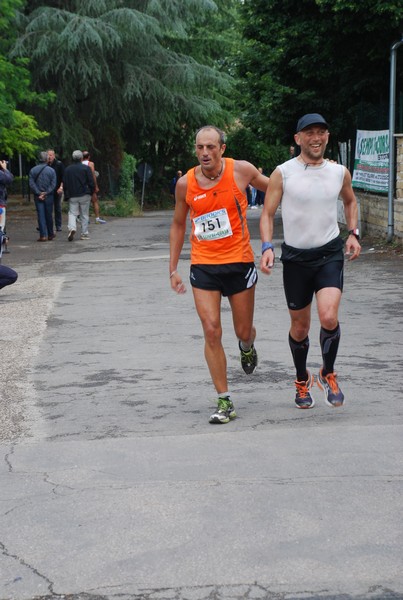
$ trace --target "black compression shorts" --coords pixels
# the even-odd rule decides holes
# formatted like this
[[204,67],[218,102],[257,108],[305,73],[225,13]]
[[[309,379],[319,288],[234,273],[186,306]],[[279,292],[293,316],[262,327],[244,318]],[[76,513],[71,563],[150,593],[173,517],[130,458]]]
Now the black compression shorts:
[[301,264],[289,261],[283,262],[283,279],[284,287],[288,308],[292,310],[299,310],[309,305],[312,301],[313,295],[321,289],[329,287],[334,287],[343,290],[343,275],[344,261],[339,260],[329,262],[317,267],[308,267]]

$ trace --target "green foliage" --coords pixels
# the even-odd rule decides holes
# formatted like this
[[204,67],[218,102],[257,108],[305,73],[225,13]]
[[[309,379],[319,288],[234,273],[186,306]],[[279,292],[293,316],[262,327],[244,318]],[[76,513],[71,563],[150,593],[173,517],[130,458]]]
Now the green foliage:
[[[187,170],[194,162],[194,132],[202,124],[213,123],[229,131],[227,155],[249,160],[267,171],[287,157],[297,118],[307,111],[323,112],[331,125],[332,139],[348,139],[355,129],[387,128],[389,89],[389,61],[391,45],[401,37],[402,0],[214,0],[1,0],[0,24],[0,151],[21,151],[30,156],[48,129],[51,138],[46,142],[56,148],[60,157],[69,158],[75,148],[89,148],[102,176],[106,177],[106,163],[119,170],[124,151],[153,166],[154,173],[148,194],[156,202],[177,169]],[[398,52],[397,97],[403,96],[403,58]],[[240,79],[234,86],[234,74]],[[49,105],[52,94],[56,101]]]
[[185,172],[195,163],[194,144],[194,134],[200,126],[210,123],[225,129],[234,121],[234,115],[238,117],[238,99],[236,93],[235,81],[231,78],[234,74],[236,57],[241,42],[238,9],[240,0],[215,0],[211,9],[198,12],[198,17],[188,21],[186,29],[179,32],[175,29],[166,32],[166,37],[163,43],[180,55],[190,55],[191,59],[197,63],[206,65],[216,73],[216,81],[202,86],[201,93],[205,99],[214,98],[218,103],[219,109],[206,111],[202,114],[199,110],[193,110],[184,115],[180,106],[172,114],[175,120],[168,129],[161,127],[157,121],[148,135],[136,136],[135,132],[127,136],[133,142],[132,150],[135,154],[153,165],[155,175],[150,182],[147,196],[148,202],[161,208],[172,206],[172,201],[169,194],[165,195],[168,183],[178,169]]
[[133,197],[134,193],[134,188],[133,179],[135,170],[136,162],[134,157],[128,154],[124,153],[122,162],[121,167],[120,178],[119,193],[122,200],[130,202]]
[[11,28],[10,25],[15,15],[15,11],[22,7],[24,3],[24,0],[2,0],[1,4],[0,21],[0,32],[10,32]]
[[37,117],[51,129],[51,144],[58,148],[61,155],[68,155],[73,148],[87,146],[101,152],[98,142],[99,134],[106,126],[112,128],[124,142],[127,151],[145,160],[157,141],[167,138],[182,128],[188,129],[220,113],[220,101],[228,86],[228,77],[219,73],[213,68],[196,60],[186,52],[179,51],[175,44],[175,40],[186,39],[188,30],[203,14],[214,12],[216,4],[210,0],[97,0],[66,0],[61,8],[56,7],[53,0],[30,0],[20,18],[20,35],[14,46],[14,56],[32,56],[31,68],[36,90],[53,90],[57,95],[57,101],[51,111],[37,111]]
[[[362,2],[342,0],[245,0],[242,9],[245,42],[239,66],[239,74],[243,81],[242,91],[245,97],[245,123],[250,126],[259,138],[274,141],[279,138],[286,144],[290,144],[298,117],[307,112],[322,112],[331,123],[331,132],[339,139],[348,139],[356,128],[388,128],[387,107],[389,87],[389,57],[391,44],[400,38],[399,25],[402,16],[401,0],[391,1],[369,0]],[[402,90],[403,61],[399,61],[398,79]]]
[[235,129],[231,130],[227,137],[227,142],[226,155],[230,156],[236,159],[249,161],[257,167],[262,167],[265,174],[270,175],[276,166],[289,158],[288,149],[283,145],[277,143],[269,145],[264,142],[257,139],[255,134],[249,129],[242,127],[238,127]]
[[32,105],[45,105],[52,97],[48,94],[37,94],[30,89],[30,75],[27,68],[28,60],[23,58],[11,60],[7,53],[15,36],[14,27],[14,18],[17,10],[24,3],[20,0],[2,0],[0,19],[0,152],[9,156],[19,152],[29,157],[33,157],[37,148],[37,142],[48,134],[44,131],[40,131],[33,116],[22,111],[23,106]]
[[9,127],[3,129],[0,142],[0,150],[9,157],[18,152],[27,157],[33,158],[37,150],[37,142],[42,139],[48,136],[48,132],[40,131],[38,128],[34,117],[17,110],[12,110],[12,121]]
[[118,216],[130,216],[139,211],[139,207],[134,194],[134,185],[133,181],[136,163],[135,158],[127,153],[124,153],[121,165],[118,199],[116,201],[116,208]]

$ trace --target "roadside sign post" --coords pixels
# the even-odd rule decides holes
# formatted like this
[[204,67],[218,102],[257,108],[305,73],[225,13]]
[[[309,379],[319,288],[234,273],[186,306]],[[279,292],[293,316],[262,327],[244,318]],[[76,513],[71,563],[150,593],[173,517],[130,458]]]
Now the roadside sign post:
[[143,211],[144,200],[145,190],[145,185],[150,179],[153,173],[152,167],[147,162],[143,162],[138,166],[137,170],[137,174],[142,184],[141,207],[141,211]]

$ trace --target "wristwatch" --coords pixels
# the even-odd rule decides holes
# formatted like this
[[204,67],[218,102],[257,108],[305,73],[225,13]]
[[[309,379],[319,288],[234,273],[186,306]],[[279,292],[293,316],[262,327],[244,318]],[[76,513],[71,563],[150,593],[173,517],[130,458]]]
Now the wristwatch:
[[360,239],[359,230],[358,228],[355,228],[348,231],[349,235],[351,235],[355,236],[358,241]]

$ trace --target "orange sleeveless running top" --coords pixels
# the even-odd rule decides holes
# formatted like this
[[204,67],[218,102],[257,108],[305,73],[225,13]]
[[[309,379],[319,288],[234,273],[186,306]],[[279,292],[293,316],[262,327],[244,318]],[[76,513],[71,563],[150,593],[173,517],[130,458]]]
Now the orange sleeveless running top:
[[246,193],[239,190],[234,179],[234,159],[225,158],[225,168],[220,181],[210,189],[204,189],[199,186],[195,176],[195,167],[187,171],[187,187],[186,202],[189,206],[192,229],[190,236],[191,248],[191,264],[225,264],[241,262],[254,262],[254,254],[250,242],[250,236],[246,220],[247,202]]

